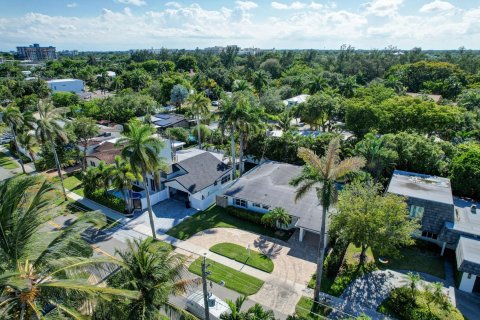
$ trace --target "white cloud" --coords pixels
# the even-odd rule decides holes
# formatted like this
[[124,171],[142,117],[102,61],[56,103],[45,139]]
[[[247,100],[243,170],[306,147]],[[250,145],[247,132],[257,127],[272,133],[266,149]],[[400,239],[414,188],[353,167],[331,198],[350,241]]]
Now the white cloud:
[[295,1],[289,4],[277,2],[276,3],[275,1],[271,3],[271,5],[274,9],[281,10],[297,10],[302,9],[306,7],[306,4],[298,1]]
[[68,8],[73,8],[78,6],[78,4],[74,2],[72,3],[70,3],[66,5]]
[[439,0],[434,1],[424,5],[420,8],[420,12],[424,13],[437,12],[442,12],[451,10],[455,8],[450,2],[443,1]]
[[170,2],[165,3],[166,8],[167,7],[180,8],[181,6],[181,4],[177,2],[172,1]]
[[140,6],[146,5],[146,1],[142,0],[115,0],[116,2],[129,5]]
[[250,1],[237,1],[235,2],[237,6],[237,7],[241,9],[246,11],[251,10],[258,7],[258,4],[254,2]]
[[403,4],[404,0],[374,0],[370,2],[369,2],[364,5],[366,9],[366,13],[368,14],[372,14],[380,17],[391,16],[395,15],[397,12],[399,7]]

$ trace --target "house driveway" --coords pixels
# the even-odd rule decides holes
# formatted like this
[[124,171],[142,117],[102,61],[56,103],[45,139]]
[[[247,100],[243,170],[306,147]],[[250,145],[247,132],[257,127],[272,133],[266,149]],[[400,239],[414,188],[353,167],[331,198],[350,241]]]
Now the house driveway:
[[203,248],[208,249],[216,244],[226,242],[234,243],[246,247],[249,245],[252,250],[256,250],[263,253],[271,258],[274,263],[274,269],[259,292],[249,297],[251,299],[286,314],[290,314],[294,312],[295,307],[316,268],[315,260],[316,252],[316,248],[303,242],[297,242],[298,236],[295,235],[287,242],[242,230],[230,228],[213,228],[198,233],[191,237],[187,241]]
[[[164,233],[170,229],[193,215],[199,211],[193,208],[186,208],[185,203],[172,199],[167,199],[157,204],[152,207],[153,210],[156,230],[158,232]],[[150,222],[148,212],[148,210],[143,211],[145,212],[135,214],[128,224],[143,224],[150,227]]]

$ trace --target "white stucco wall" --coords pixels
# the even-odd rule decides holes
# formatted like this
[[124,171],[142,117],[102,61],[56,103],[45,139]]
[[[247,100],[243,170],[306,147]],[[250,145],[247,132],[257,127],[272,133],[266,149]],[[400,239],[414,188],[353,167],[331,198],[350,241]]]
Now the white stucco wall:
[[84,89],[84,84],[82,80],[76,79],[59,79],[57,80],[46,81],[48,86],[53,92],[67,92],[82,93]]
[[470,274],[470,279],[468,273],[463,272],[461,281],[459,287],[460,290],[466,292],[471,293],[473,289],[476,279],[477,278],[476,275]]
[[[154,205],[169,198],[168,188],[165,188],[165,189],[155,193],[151,193],[150,196],[151,205],[153,206]],[[142,207],[143,209],[147,209],[147,201],[146,197],[145,197],[141,199]]]

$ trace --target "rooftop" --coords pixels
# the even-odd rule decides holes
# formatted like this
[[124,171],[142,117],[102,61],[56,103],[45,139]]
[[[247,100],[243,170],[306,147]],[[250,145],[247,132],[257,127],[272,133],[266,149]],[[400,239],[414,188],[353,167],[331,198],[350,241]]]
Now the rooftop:
[[186,173],[175,177],[171,179],[176,181],[180,184],[192,194],[196,193],[215,183],[219,179],[227,173],[230,172],[230,167],[209,152],[204,152],[195,156],[179,162],[173,165],[181,168],[186,171]]
[[272,209],[276,207],[281,207],[287,210],[289,214],[299,218],[296,226],[318,232],[321,226],[321,214],[322,208],[318,200],[314,190],[309,191],[301,200],[295,202],[295,196],[296,188],[288,184],[292,178],[300,174],[302,167],[289,164],[271,161],[267,161],[253,169],[237,180],[231,186],[225,193],[226,195],[260,204],[267,205]]
[[474,239],[468,238],[461,236],[456,251],[457,264],[460,270],[465,272],[469,272],[473,271],[472,265],[480,265],[480,241]]
[[179,114],[175,114],[171,113],[173,114],[155,114],[155,115],[151,117],[151,122],[157,126],[160,127],[168,127],[185,120],[184,116]]
[[[452,228],[454,230],[472,235],[476,235],[480,236],[480,204],[467,199],[465,199],[454,197],[455,211],[455,220]],[[472,213],[472,205],[476,205],[476,209]]]
[[83,81],[79,79],[66,78],[64,79],[56,79],[48,80],[47,83],[51,83],[64,82],[70,82]]
[[89,157],[93,157],[108,164],[110,164],[114,162],[116,156],[120,155],[123,148],[122,146],[116,146],[114,141],[112,141],[116,139],[112,139],[112,140],[104,142],[102,144],[95,148],[93,153],[87,156],[87,158]]
[[283,100],[284,105],[288,106],[298,104],[306,101],[310,95],[306,94],[302,94],[300,95]]
[[428,175],[396,170],[395,170],[393,174],[387,191],[399,195],[436,202],[448,204],[453,204],[453,199],[450,180],[446,178]]

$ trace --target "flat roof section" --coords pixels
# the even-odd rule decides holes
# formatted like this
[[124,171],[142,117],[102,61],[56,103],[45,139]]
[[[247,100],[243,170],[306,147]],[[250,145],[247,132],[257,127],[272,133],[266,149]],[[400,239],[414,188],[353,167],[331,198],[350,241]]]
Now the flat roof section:
[[393,174],[387,191],[399,195],[436,202],[448,204],[453,204],[453,199],[450,180],[446,178],[428,175],[396,170],[395,170]]
[[461,236],[458,245],[456,249],[456,254],[457,264],[460,271],[466,272],[478,275],[480,275],[480,241],[475,239],[468,238]]

